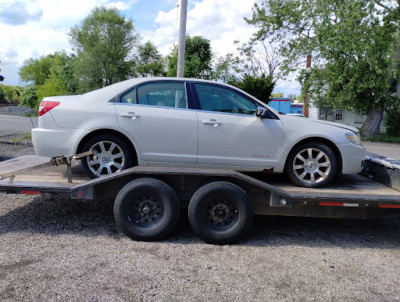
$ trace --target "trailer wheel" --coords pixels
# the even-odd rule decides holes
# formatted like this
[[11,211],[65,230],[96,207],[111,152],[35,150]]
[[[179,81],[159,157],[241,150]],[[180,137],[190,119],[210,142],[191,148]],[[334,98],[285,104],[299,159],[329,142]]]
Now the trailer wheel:
[[251,228],[253,217],[253,210],[247,193],[242,189],[236,185],[228,182],[219,181],[207,184],[196,191],[189,204],[188,213],[189,221],[192,228],[197,235],[207,243],[224,244],[234,243],[241,239]]
[[159,180],[150,178],[141,178],[133,181],[124,186],[117,195],[114,205],[114,214],[117,226],[128,236],[133,239],[138,240],[148,241],[165,239],[172,231],[178,222],[180,210],[180,204],[176,192],[167,184]]

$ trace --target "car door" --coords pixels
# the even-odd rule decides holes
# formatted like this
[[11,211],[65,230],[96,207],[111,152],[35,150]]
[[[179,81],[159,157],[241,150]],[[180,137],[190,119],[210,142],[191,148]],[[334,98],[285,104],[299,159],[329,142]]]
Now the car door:
[[206,165],[222,165],[237,169],[240,167],[252,167],[269,168],[274,167],[281,154],[284,138],[284,134],[281,121],[278,119],[271,119],[256,117],[257,103],[249,97],[229,87],[220,85],[205,83],[194,83],[193,85],[198,105],[201,109],[197,112],[199,135],[198,163]]
[[174,82],[161,81],[142,84],[123,94],[120,98],[120,102],[116,104],[116,111],[118,122],[121,128],[128,132],[135,142],[138,149],[138,155],[143,161],[177,163],[185,163],[194,164],[197,159],[197,121],[195,111],[188,109],[188,99],[186,91],[186,86],[184,82]]

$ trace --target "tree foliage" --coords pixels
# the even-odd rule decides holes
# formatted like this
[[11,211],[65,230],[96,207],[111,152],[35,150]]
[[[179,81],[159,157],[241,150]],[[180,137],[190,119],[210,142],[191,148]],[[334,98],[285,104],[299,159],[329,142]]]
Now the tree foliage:
[[26,82],[30,82],[37,87],[38,87],[46,83],[50,79],[58,79],[63,83],[61,84],[70,95],[77,91],[78,84],[74,76],[73,61],[75,60],[75,56],[68,56],[64,50],[35,59],[26,60],[20,70],[19,74],[21,79]]
[[77,58],[74,65],[76,73],[84,91],[95,89],[102,87],[127,79],[132,70],[132,61],[129,60],[129,55],[137,40],[132,19],[128,20],[121,16],[117,9],[113,8],[97,7],[83,20],[82,24],[71,29],[70,33],[71,41],[77,54]]
[[242,71],[240,67],[240,61],[238,57],[233,55],[232,53],[229,53],[224,56],[219,57],[215,58],[214,67],[211,74],[212,79],[221,81],[225,83],[230,83],[236,81]]
[[18,104],[21,93],[23,89],[22,87],[18,86],[0,84],[0,103],[9,104]]
[[135,64],[136,66],[136,71],[138,75],[143,77],[154,76],[165,76],[166,74],[165,67],[165,63],[162,56],[154,45],[149,41],[142,45],[138,45],[138,53]]
[[36,96],[37,94],[37,103],[35,107],[37,109],[40,103],[43,99],[44,97],[51,96],[66,95],[70,94],[68,92],[63,84],[62,80],[58,78],[49,78],[44,84],[37,87]]
[[274,88],[275,83],[271,75],[267,76],[264,73],[260,76],[253,76],[246,74],[244,74],[243,78],[229,83],[243,90],[257,98],[265,103],[269,102],[271,94]]
[[0,85],[0,104],[6,102],[5,96],[4,92],[3,85]]
[[[185,58],[184,77],[192,78],[196,78],[209,79],[211,76],[211,71],[212,53],[210,43],[210,41],[200,36],[194,36],[193,38],[189,36],[186,36],[185,49]],[[168,57],[168,69],[167,76],[175,77],[177,73],[178,49],[176,45]]]
[[50,70],[54,62],[54,55],[46,55],[48,56],[43,56],[38,59],[31,58],[25,61],[19,72],[20,79],[23,81],[32,83],[37,86],[42,85],[50,75]]
[[261,40],[267,37],[271,37],[280,43],[281,54],[284,58],[283,67],[287,72],[295,69],[308,53],[313,55],[313,66],[310,71],[303,71],[300,77],[303,95],[308,91],[312,100],[320,104],[329,104],[334,107],[340,106],[350,109],[360,110],[368,113],[367,120],[362,129],[364,135],[368,137],[374,135],[378,132],[384,109],[397,101],[397,96],[388,90],[390,79],[396,78],[397,67],[394,61],[398,29],[397,23],[399,18],[394,18],[384,10],[378,8],[373,0],[355,0],[351,1],[333,0],[324,1],[320,0],[270,0],[254,6],[252,19],[247,21],[257,26],[258,30],[255,39]]
[[30,85],[26,87],[25,88],[21,93],[21,97],[19,105],[22,106],[33,108],[34,108],[37,106],[37,102],[38,98],[36,94],[36,88],[34,85]]
[[241,44],[240,46],[238,41],[233,42],[237,45],[237,49],[240,55],[240,63],[245,73],[255,75],[259,75],[264,74],[269,75],[276,79],[277,78],[283,78],[283,73],[280,69],[283,60],[279,53],[278,49],[275,45],[268,41],[264,40],[253,40],[248,43]]

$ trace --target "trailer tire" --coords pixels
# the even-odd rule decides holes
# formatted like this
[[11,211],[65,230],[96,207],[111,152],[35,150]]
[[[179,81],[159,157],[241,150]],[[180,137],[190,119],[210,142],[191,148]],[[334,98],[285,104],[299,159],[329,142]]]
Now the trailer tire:
[[176,225],[179,219],[180,209],[180,205],[178,197],[174,189],[165,183],[159,180],[151,178],[141,178],[133,181],[124,186],[117,195],[114,205],[114,216],[118,227],[129,237],[135,240],[149,241],[165,239],[172,231]]
[[196,234],[207,243],[222,244],[228,244],[237,242],[250,231],[253,219],[253,209],[248,196],[246,192],[238,186],[229,182],[217,181],[205,185],[197,190],[191,199],[188,209],[188,214],[190,225]]

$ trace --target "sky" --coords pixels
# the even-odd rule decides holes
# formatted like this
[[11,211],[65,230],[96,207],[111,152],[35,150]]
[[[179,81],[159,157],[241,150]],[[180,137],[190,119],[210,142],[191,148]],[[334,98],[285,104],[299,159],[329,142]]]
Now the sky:
[[[178,40],[179,26],[179,0],[33,0],[0,0],[0,39],[1,43],[0,52],[0,74],[5,77],[3,84],[8,85],[25,85],[19,79],[18,72],[24,61],[30,58],[35,59],[63,49],[69,53],[73,52],[69,39],[68,33],[73,26],[79,25],[95,6],[116,7],[124,17],[133,20],[136,32],[141,36],[141,42],[151,41],[163,55],[167,55]],[[193,36],[201,36],[210,40],[213,53],[219,56],[235,51],[234,41],[248,42],[256,28],[247,24],[243,17],[251,17],[252,13],[253,2],[241,0],[188,0],[188,6],[186,34]],[[275,92],[284,92],[286,97],[289,94],[299,94],[300,88],[299,83],[294,80],[280,80],[275,88]]]

